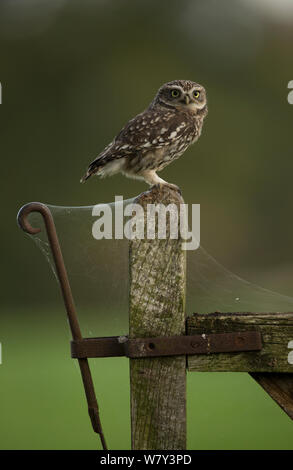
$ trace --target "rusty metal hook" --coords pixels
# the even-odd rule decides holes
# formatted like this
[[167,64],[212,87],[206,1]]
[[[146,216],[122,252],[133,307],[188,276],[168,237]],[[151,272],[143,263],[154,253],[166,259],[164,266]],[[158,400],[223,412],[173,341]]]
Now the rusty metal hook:
[[[45,224],[49,242],[52,252],[57,273],[66,309],[73,340],[77,341],[82,339],[82,335],[78,320],[71,289],[56,229],[52,214],[49,208],[44,204],[37,202],[25,204],[20,210],[17,217],[18,225],[26,232],[32,235],[39,233],[42,229],[32,227],[28,219],[30,212],[39,212],[43,217]],[[94,389],[94,386],[87,358],[78,359],[83,382],[88,405],[88,410],[91,420],[92,426],[95,432],[99,433],[103,449],[107,450],[106,444],[100,420],[98,405]]]

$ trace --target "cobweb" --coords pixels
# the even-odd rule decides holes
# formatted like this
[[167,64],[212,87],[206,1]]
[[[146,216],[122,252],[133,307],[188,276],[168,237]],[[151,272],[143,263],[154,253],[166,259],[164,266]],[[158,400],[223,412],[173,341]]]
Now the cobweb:
[[[96,218],[92,216],[93,206],[75,207],[65,207],[48,205],[54,219],[75,301],[83,335],[88,336],[120,335],[128,333],[128,280],[129,276],[128,257],[129,242],[126,238],[120,239],[108,239],[96,240],[92,234],[92,227]],[[242,279],[225,268],[201,247],[193,251],[187,251],[187,287],[186,310],[188,316],[194,312],[205,313],[218,311],[225,312],[287,312],[293,310],[293,298],[276,293],[253,284]],[[31,237],[46,257],[56,278],[55,268],[44,227],[40,233]],[[33,213],[29,216],[31,224],[36,227],[43,226],[40,214]],[[114,210],[121,203],[106,204]],[[129,199],[122,202],[123,208],[134,200]],[[115,229],[115,219],[113,214],[113,233]]]

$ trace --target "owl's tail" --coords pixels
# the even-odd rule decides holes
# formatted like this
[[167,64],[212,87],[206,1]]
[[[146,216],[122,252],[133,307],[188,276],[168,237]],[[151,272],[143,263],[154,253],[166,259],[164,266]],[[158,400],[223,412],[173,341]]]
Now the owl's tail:
[[89,167],[85,175],[81,178],[80,182],[83,183],[88,179],[94,174],[99,174],[99,171],[101,167],[101,164],[96,160],[94,160],[89,166]]
[[119,172],[123,169],[125,162],[125,158],[122,156],[117,157],[115,154],[110,154],[105,152],[99,156],[90,164],[86,173],[80,181],[82,184],[93,175],[97,175],[100,177],[110,176]]
[[89,175],[88,173],[86,174],[80,179],[80,183],[85,183],[87,179],[89,179],[91,175],[91,172]]

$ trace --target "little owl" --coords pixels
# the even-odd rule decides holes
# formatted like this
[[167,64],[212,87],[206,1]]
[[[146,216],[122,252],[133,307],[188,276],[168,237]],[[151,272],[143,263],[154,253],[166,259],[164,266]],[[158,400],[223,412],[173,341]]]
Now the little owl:
[[129,177],[143,179],[150,185],[165,184],[174,188],[178,189],[176,185],[169,184],[157,175],[157,171],[161,170],[184,153],[186,149],[200,137],[204,119],[207,114],[207,101],[204,87],[194,82],[187,80],[177,80],[167,83],[162,86],[147,109],[129,121],[114,139],[95,159],[90,165],[81,182],[85,181],[93,174],[103,177],[120,172]]

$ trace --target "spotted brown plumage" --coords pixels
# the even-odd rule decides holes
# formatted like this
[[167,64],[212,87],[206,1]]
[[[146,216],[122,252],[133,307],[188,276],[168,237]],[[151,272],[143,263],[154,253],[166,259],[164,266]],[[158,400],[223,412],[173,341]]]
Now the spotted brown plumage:
[[159,89],[157,94],[147,109],[129,121],[115,138],[96,158],[89,166],[86,174],[81,181],[86,181],[91,175],[95,174],[102,177],[120,172],[129,177],[143,179],[150,184],[168,184],[155,173],[161,170],[174,160],[180,157],[188,147],[198,139],[201,133],[204,118],[207,114],[207,103],[205,89],[200,85],[194,82],[186,80],[177,80],[165,84]]

